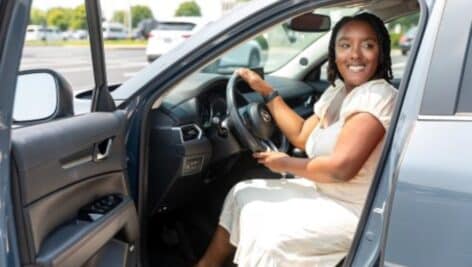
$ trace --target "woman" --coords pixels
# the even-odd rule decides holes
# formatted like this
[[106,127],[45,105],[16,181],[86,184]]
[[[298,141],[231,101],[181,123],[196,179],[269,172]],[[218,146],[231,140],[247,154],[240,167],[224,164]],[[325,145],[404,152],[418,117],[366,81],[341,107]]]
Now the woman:
[[332,85],[314,105],[314,115],[305,120],[300,117],[284,103],[271,86],[250,70],[244,69],[238,71],[241,77],[255,90],[268,99],[267,105],[278,126],[294,146],[305,149],[309,159],[294,158],[279,152],[265,152],[253,154],[257,161],[275,172],[287,172],[303,178],[275,180],[251,180],[238,183],[227,195],[220,219],[220,224],[207,251],[197,266],[220,266],[237,246],[234,262],[242,266],[333,266],[345,256],[350,246],[366,196],[380,156],[396,97],[396,90],[387,82],[392,79],[389,35],[382,21],[372,14],[364,13],[351,17],[345,17],[334,26],[329,46],[328,78]]

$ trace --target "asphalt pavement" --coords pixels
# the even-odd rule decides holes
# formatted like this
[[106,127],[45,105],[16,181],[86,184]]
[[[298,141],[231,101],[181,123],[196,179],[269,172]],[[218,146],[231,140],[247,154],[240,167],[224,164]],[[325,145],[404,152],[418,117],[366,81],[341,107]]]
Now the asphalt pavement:
[[[71,85],[74,90],[81,90],[93,88],[94,82],[92,65],[90,47],[85,47],[26,46],[23,51],[23,55],[20,70],[44,68],[52,69],[62,74]],[[105,48],[107,75],[109,84],[114,84],[121,83],[129,78],[148,65],[146,58],[144,47],[117,47],[113,48]],[[394,77],[401,77],[403,70],[405,66],[407,57],[403,56],[397,51],[393,51],[392,56],[392,68],[394,73]]]
[[[71,85],[74,90],[80,90],[93,88],[94,82],[90,47],[60,47],[46,46],[42,47],[34,46],[25,46],[21,63],[20,70],[43,68],[47,68],[52,69],[62,74]],[[105,52],[107,75],[109,84],[120,83],[124,81],[146,66],[148,65],[145,54],[145,48],[136,48],[105,48]]]

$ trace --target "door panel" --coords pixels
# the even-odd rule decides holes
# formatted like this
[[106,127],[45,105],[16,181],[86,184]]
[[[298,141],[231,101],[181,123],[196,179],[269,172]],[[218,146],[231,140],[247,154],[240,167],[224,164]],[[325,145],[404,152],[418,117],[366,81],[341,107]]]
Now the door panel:
[[[21,247],[25,248],[22,254],[22,264],[37,264],[41,266],[100,266],[100,261],[104,264],[110,262],[106,255],[121,255],[123,267],[130,258],[134,258],[134,245],[138,238],[139,231],[136,211],[133,201],[129,196],[125,170],[125,146],[124,139],[126,118],[120,110],[112,113],[92,113],[14,130],[12,135],[13,181],[14,198]],[[105,250],[97,261],[97,251]]]
[[[14,130],[12,150],[16,162],[21,185],[23,204],[26,205],[53,191],[96,174],[114,171],[124,170],[124,144],[123,137],[124,121],[123,114],[117,113],[91,113],[72,118],[60,120]],[[97,162],[93,161],[94,147],[109,138],[113,141],[108,159]]]

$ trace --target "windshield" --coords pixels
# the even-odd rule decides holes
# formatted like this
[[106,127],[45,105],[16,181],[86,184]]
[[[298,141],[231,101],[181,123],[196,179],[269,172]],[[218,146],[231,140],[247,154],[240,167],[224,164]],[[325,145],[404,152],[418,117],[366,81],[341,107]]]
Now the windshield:
[[[231,73],[237,68],[243,67],[258,68],[263,68],[265,73],[270,73],[277,70],[318,40],[321,37],[330,32],[298,32],[289,28],[287,21],[272,27],[250,40],[243,43],[226,52],[203,69],[201,72],[227,74]],[[331,17],[331,27],[343,16],[354,14],[359,8],[327,8],[315,10],[317,14],[323,14]]]

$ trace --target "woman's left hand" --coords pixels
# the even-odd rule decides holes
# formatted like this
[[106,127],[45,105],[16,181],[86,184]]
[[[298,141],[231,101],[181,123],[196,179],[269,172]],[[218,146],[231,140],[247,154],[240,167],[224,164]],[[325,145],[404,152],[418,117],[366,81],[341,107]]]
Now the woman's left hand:
[[280,152],[275,152],[269,151],[271,152],[263,152],[253,153],[253,157],[257,159],[258,163],[264,164],[264,165],[272,171],[281,173],[286,171],[286,165],[287,159],[291,158],[287,154]]

